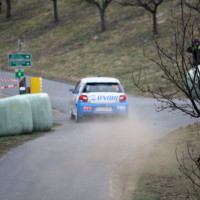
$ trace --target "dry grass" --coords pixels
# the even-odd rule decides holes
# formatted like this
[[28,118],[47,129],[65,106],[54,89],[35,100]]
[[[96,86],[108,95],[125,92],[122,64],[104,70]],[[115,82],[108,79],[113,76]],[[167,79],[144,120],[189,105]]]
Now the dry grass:
[[[132,71],[135,75],[141,68],[146,71],[149,84],[155,87],[167,84],[160,79],[160,71],[151,61],[144,57],[143,52],[143,46],[149,57],[157,58],[152,37],[151,15],[140,8],[134,7],[122,7],[115,3],[111,4],[107,11],[108,30],[103,33],[100,32],[100,22],[98,10],[95,8],[77,0],[71,0],[67,1],[61,0],[58,2],[58,6],[60,22],[56,25],[53,21],[53,11],[52,2],[34,0],[30,1],[22,0],[20,3],[14,0],[12,8],[12,19],[8,21],[4,19],[5,7],[0,15],[0,44],[2,64],[4,69],[14,71],[7,67],[7,54],[17,52],[17,39],[20,38],[24,44],[23,52],[32,53],[33,59],[32,58],[33,65],[31,68],[25,69],[25,73],[63,81],[75,82],[82,77],[98,75],[116,77],[120,79],[126,90],[130,92],[137,92],[132,80]],[[170,43],[169,19],[171,6],[168,1],[159,7],[158,20],[158,26],[162,43],[167,47]],[[177,8],[177,1],[174,1],[175,8]]]
[[[192,186],[189,182],[178,169],[178,163],[176,159],[176,155],[175,150],[177,148],[178,155],[179,159],[183,154],[187,156],[187,143],[191,146],[194,152],[199,156],[200,140],[199,128],[197,124],[186,127],[170,133],[164,137],[155,144],[150,147],[144,148],[133,156],[127,159],[119,171],[119,177],[121,180],[122,186],[122,190],[124,194],[121,198],[121,200],[161,200],[165,199],[170,200],[179,200],[188,199],[195,200],[195,194],[192,188]],[[190,159],[186,157],[186,161],[189,165],[193,165]]]

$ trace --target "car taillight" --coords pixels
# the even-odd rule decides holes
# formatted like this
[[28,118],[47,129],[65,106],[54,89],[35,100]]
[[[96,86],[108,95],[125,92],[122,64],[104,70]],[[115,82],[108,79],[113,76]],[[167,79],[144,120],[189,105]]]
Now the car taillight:
[[121,102],[123,102],[127,100],[127,96],[125,95],[120,95],[119,100]]
[[87,102],[88,100],[88,99],[87,95],[80,95],[79,98],[80,101]]

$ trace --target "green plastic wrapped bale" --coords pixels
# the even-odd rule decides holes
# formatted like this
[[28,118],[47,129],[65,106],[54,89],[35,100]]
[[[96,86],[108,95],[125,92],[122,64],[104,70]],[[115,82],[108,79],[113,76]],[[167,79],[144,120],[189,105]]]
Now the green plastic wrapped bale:
[[30,103],[29,103],[28,99],[21,96],[13,96],[15,97],[10,97],[2,99],[0,99],[0,136],[13,135],[19,134],[28,133],[32,132],[33,128],[32,114],[31,109]]
[[192,97],[193,99],[200,98],[200,73],[199,75],[200,71],[200,67],[199,65],[197,70],[197,68],[192,68],[194,69],[189,70],[187,79],[188,85],[191,91]]
[[49,96],[45,93],[42,93],[38,94],[28,94],[23,96],[26,96],[30,103],[32,111],[33,125],[33,131],[37,131],[35,132],[42,131],[49,131],[52,127],[52,113],[51,104],[49,98]]

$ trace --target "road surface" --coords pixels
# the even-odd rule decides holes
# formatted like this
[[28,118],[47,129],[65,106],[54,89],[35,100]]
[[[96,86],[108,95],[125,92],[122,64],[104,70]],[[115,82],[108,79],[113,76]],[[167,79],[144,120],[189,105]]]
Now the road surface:
[[[43,79],[43,91],[49,94],[52,103],[52,107],[60,111],[54,116],[54,120],[62,124],[62,126],[58,127],[49,134],[40,138],[27,142],[10,152],[0,160],[0,199],[5,200],[20,200],[24,199],[29,200],[108,200],[113,199],[113,186],[112,178],[118,165],[128,156],[142,148],[154,142],[160,137],[170,131],[180,127],[196,122],[196,120],[190,118],[177,111],[173,114],[167,111],[161,112],[155,112],[155,99],[129,96],[130,108],[130,119],[126,121],[112,120],[103,119],[99,120],[85,121],[79,124],[69,120],[68,105],[69,107],[69,89],[73,87],[72,85]],[[18,94],[18,88],[2,89],[2,93],[10,95]],[[13,73],[2,72],[2,78],[14,78]]]

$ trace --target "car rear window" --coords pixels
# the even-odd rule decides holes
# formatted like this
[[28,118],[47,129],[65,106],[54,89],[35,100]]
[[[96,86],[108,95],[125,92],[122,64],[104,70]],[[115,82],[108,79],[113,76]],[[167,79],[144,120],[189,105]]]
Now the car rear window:
[[123,92],[123,90],[119,83],[87,83],[84,88],[83,91],[84,93],[93,92],[120,92],[118,93]]

